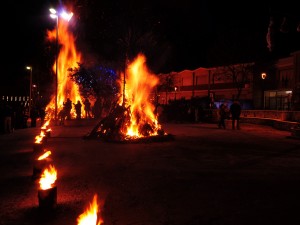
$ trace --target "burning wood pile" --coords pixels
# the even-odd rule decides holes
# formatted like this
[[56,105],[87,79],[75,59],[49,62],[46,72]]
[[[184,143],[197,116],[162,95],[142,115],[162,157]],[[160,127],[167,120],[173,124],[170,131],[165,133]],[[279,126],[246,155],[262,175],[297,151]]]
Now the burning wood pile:
[[162,140],[170,136],[166,134],[162,128],[158,124],[154,122],[144,121],[143,120],[137,121],[139,125],[136,136],[128,131],[128,128],[131,122],[131,114],[130,107],[128,107],[117,105],[109,114],[108,116],[104,118],[96,125],[92,131],[86,138],[98,138],[102,139],[106,141],[117,141],[115,142],[124,141],[131,141],[131,142],[151,140]]
[[125,86],[120,85],[122,90],[123,95],[121,96],[116,105],[106,117],[102,119],[86,137],[87,138],[99,138],[108,141],[125,142],[154,141],[161,141],[172,136],[166,134],[158,122],[155,112],[155,106],[150,102],[152,90],[158,83],[158,78],[149,72],[146,66],[146,61],[144,55],[140,54],[128,67],[124,76],[124,82],[119,82]]

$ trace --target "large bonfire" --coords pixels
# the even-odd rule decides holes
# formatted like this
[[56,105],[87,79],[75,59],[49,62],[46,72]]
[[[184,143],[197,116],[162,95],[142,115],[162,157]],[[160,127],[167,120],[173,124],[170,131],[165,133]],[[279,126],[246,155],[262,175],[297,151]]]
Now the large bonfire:
[[[68,75],[68,69],[78,66],[78,62],[81,62],[81,54],[77,50],[75,44],[75,39],[73,35],[68,28],[68,22],[62,19],[61,19],[57,25],[57,29],[47,31],[47,39],[50,41],[57,41],[59,46],[60,46],[58,55],[57,56],[58,58],[54,64],[53,67],[54,74],[57,76],[57,97],[55,93],[51,99],[50,103],[46,107],[47,114],[51,119],[55,118],[55,108],[56,96],[57,98],[57,114],[63,109],[63,105],[68,97],[72,102],[82,101],[82,97],[80,96],[79,87],[75,82],[71,81]],[[72,117],[75,117],[75,110],[72,110],[71,113]]]
[[121,92],[119,100],[116,105],[108,115],[108,116],[101,120],[88,136],[89,137],[95,137],[110,141],[118,141],[139,140],[151,137],[164,136],[165,132],[163,131],[155,113],[155,107],[150,100],[153,89],[159,82],[158,78],[148,70],[146,63],[146,58],[143,54],[139,54],[133,62],[129,64],[125,71],[125,75],[122,73],[123,81],[121,78],[120,82]]
[[[127,65],[123,74],[120,74],[119,84],[120,90],[119,98],[115,106],[111,107],[111,110],[105,118],[102,118],[86,138],[100,138],[111,141],[122,141],[143,139],[151,137],[166,136],[159,123],[155,111],[155,107],[150,100],[154,87],[158,84],[159,80],[157,76],[149,71],[146,64],[146,58],[143,54],[139,54],[132,62]],[[76,49],[74,36],[69,32],[68,27],[69,23],[63,20],[58,20],[60,21],[57,26],[57,30],[48,31],[47,36],[48,40],[53,41],[58,41],[60,47],[59,49],[58,60],[54,63],[53,68],[54,73],[57,77],[57,91],[46,108],[49,119],[55,118],[59,112],[63,110],[65,101],[69,98],[73,103],[78,101],[83,102],[79,91],[79,87],[68,75],[70,68],[75,68],[81,60],[81,55]],[[71,112],[72,117],[75,118],[75,113],[73,109]],[[102,115],[94,115],[98,117]]]

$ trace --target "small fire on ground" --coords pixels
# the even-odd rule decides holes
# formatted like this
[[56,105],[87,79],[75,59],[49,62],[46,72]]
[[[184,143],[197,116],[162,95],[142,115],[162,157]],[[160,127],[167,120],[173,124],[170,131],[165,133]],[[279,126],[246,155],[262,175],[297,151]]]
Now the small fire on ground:
[[99,205],[97,201],[97,195],[95,194],[92,201],[88,207],[85,212],[80,215],[79,215],[77,219],[78,225],[99,225],[103,224],[103,219],[98,216],[99,210]]

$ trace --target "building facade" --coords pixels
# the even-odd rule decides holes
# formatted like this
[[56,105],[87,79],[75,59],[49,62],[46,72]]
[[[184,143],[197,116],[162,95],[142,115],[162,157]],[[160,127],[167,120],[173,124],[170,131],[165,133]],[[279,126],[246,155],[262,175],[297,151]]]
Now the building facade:
[[201,67],[194,70],[186,70],[178,72],[173,72],[166,74],[159,74],[161,81],[161,88],[156,89],[156,100],[158,104],[167,104],[171,101],[183,99],[190,100],[195,98],[206,99],[208,107],[212,108],[217,107],[221,103],[225,102],[229,103],[236,99],[240,101],[244,109],[257,109],[280,110],[300,110],[300,51],[292,53],[289,57],[266,63],[262,65],[258,63],[249,63],[210,68],[205,68]]

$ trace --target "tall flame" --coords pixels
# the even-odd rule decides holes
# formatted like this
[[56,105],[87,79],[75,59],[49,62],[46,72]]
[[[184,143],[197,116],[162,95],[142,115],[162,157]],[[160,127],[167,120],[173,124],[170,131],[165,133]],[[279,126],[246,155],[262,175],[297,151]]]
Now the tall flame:
[[[133,137],[141,137],[145,135],[141,133],[142,127],[146,124],[152,126],[152,130],[150,134],[148,133],[147,135],[157,135],[157,131],[161,128],[154,113],[155,107],[150,101],[150,95],[154,87],[158,84],[159,80],[157,76],[151,73],[148,69],[146,65],[146,58],[143,54],[139,54],[133,62],[127,67],[126,72],[126,80],[125,93],[123,89],[122,91],[126,97],[126,102],[123,102],[123,97],[119,99],[120,105],[125,104],[126,107],[130,106],[131,118],[130,124],[128,125],[126,135]],[[125,88],[121,84],[121,89]]]
[[[60,19],[57,27],[58,31],[58,36],[56,30],[48,31],[47,36],[48,40],[55,41],[58,37],[58,42],[60,46],[60,50],[58,54],[57,65],[54,62],[53,69],[55,76],[56,74],[56,65],[57,67],[57,108],[58,112],[63,108],[63,104],[68,97],[74,103],[78,101],[78,100],[82,102],[82,99],[79,92],[79,88],[77,84],[71,80],[68,76],[68,69],[76,67],[79,65],[77,63],[81,61],[81,54],[76,50],[75,43],[75,39],[73,35],[68,30],[68,22],[62,19]],[[53,118],[53,114],[55,107],[55,93],[50,102],[46,108],[47,113],[51,112],[49,116]],[[71,112],[71,115],[74,116],[75,114],[74,108]]]
[[45,190],[49,189],[53,187],[57,178],[57,172],[54,166],[52,165],[50,165],[48,169],[47,167],[43,172],[39,181],[40,187],[40,189]]
[[103,220],[97,216],[99,208],[99,206],[97,202],[97,195],[95,194],[92,202],[86,210],[85,212],[80,215],[79,216],[77,219],[78,225],[101,225],[103,222]]

